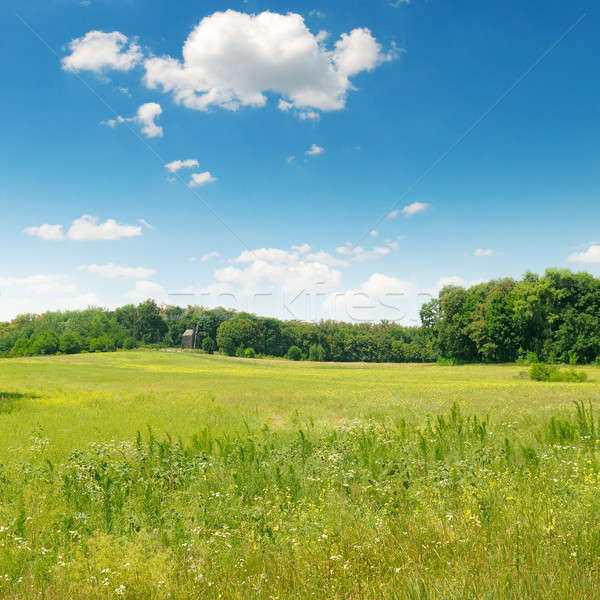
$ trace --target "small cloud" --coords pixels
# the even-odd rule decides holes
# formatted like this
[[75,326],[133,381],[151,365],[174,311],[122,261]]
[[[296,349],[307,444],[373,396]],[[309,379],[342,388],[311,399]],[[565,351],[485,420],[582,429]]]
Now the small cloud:
[[82,37],[72,40],[69,44],[70,54],[62,59],[62,66],[64,70],[75,72],[87,70],[99,73],[106,69],[113,69],[119,71],[129,71],[142,61],[143,55],[139,46],[135,43],[128,40],[127,36],[118,31],[108,32],[94,30],[88,32]]
[[102,123],[114,128],[118,124],[126,122],[133,122],[140,126],[142,134],[150,138],[163,136],[163,128],[155,123],[155,119],[162,114],[162,109],[159,103],[151,102],[140,106],[135,116],[126,118],[118,115],[115,119],[110,119]]
[[477,257],[488,257],[492,256],[497,253],[492,249],[490,248],[483,249],[485,248],[476,248],[478,249],[474,250],[473,255]]
[[184,160],[175,160],[171,162],[166,164],[164,167],[172,173],[176,173],[178,171],[183,168],[194,168],[199,166],[198,160],[194,159],[188,159]]
[[295,160],[295,156],[293,155],[291,155],[287,157],[286,161],[289,165],[290,164]]
[[119,87],[118,90],[120,93],[126,96],[131,97],[131,94],[128,88],[126,87]]
[[378,232],[375,230],[371,230],[370,232],[370,236],[374,238],[376,238],[378,236]]
[[585,251],[572,253],[568,258],[568,262],[576,262],[592,264],[593,263],[600,263],[600,245],[594,244],[588,247]]
[[392,219],[397,217],[399,213],[399,210],[392,210],[387,216],[388,219]]
[[220,256],[219,252],[215,251],[212,251],[202,256],[201,261],[201,262],[205,263],[214,258],[218,258]]
[[188,262],[191,262],[192,263],[197,261],[197,257],[193,256],[192,256],[188,258]]
[[67,234],[68,238],[73,241],[110,241],[125,238],[137,237],[142,235],[142,228],[138,225],[133,225],[119,224],[113,219],[107,219],[104,223],[99,223],[99,218],[88,215],[84,215],[78,219],[74,220]]
[[139,223],[141,224],[148,229],[149,229],[151,230],[155,228],[148,222],[144,219],[139,219]]
[[291,110],[294,106],[294,104],[290,102],[280,99],[278,103],[278,109],[283,112],[287,112]]
[[194,173],[191,175],[191,179],[189,183],[188,182],[188,187],[192,188],[201,186],[217,181],[217,178],[213,177],[209,171],[206,171],[201,173]]
[[403,5],[408,5],[410,4],[410,0],[395,0],[390,2],[390,6],[394,8],[397,8]]
[[86,271],[90,273],[99,275],[102,277],[111,279],[118,278],[145,279],[156,274],[156,270],[142,267],[134,267],[124,266],[113,263],[108,263],[103,265],[92,264],[88,265],[82,265],[77,269],[81,271]]
[[56,225],[44,224],[40,226],[33,226],[25,228],[24,231],[27,235],[34,236],[46,241],[61,241],[63,238],[63,225]]
[[428,209],[430,205],[427,203],[419,202],[415,202],[408,205],[403,208],[401,212],[406,216],[412,216]]
[[389,247],[375,247],[370,250],[368,250],[360,246],[355,246],[351,244],[347,244],[346,246],[341,246],[336,248],[336,252],[340,255],[353,262],[361,263],[366,261],[376,259],[388,255],[391,251]]
[[314,111],[303,111],[299,113],[298,112],[298,117],[302,120],[319,120],[320,118],[320,114]]
[[308,16],[314,18],[318,18],[322,19],[326,17],[326,14],[322,11],[317,9],[313,9],[309,12]]
[[322,154],[325,150],[324,148],[315,144],[311,144],[313,145],[305,152],[305,154],[310,156],[314,156]]

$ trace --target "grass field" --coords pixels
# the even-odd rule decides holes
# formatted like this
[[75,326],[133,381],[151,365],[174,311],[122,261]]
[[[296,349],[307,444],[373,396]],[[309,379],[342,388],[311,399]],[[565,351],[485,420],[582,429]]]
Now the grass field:
[[600,598],[600,369],[587,367],[588,383],[536,383],[520,376],[521,366],[364,365],[233,359],[189,353],[139,351],[101,354],[0,360],[0,598],[396,598],[401,599]]

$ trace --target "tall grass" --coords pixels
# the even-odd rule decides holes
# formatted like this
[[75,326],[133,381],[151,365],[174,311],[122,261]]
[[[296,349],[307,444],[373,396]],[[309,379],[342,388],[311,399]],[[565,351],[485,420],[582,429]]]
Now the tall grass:
[[141,430],[131,441],[90,443],[70,453],[61,465],[48,460],[42,429],[30,436],[27,460],[0,468],[0,595],[7,598],[170,598],[597,598],[600,561],[600,488],[598,420],[590,405],[579,402],[571,414],[542,419],[525,433],[517,426],[500,431],[488,418],[475,415],[454,404],[449,412],[414,421],[399,419],[384,423],[357,421],[319,432],[308,422],[300,423],[295,432],[280,433],[266,426],[235,434],[217,434],[207,426],[188,439],[155,435],[152,429]]

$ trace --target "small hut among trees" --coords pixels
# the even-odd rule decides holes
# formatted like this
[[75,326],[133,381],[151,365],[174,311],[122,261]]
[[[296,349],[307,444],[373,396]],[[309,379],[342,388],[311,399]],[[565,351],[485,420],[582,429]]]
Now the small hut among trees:
[[182,337],[182,341],[181,345],[182,349],[194,349],[195,345],[195,335],[193,329],[188,329],[184,331]]

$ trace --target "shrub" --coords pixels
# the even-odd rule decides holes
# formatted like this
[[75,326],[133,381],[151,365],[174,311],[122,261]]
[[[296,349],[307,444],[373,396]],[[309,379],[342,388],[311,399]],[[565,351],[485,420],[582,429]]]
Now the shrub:
[[132,337],[128,337],[124,339],[123,344],[123,348],[126,349],[132,349],[136,347],[136,345],[135,341]]
[[256,355],[255,351],[253,348],[249,347],[244,350],[244,357],[247,358],[254,358]]
[[535,363],[530,366],[529,374],[531,379],[536,381],[553,382],[583,382],[587,380],[587,373],[573,369],[560,370],[555,366],[542,363]]
[[587,374],[582,371],[578,371],[574,369],[565,369],[567,370],[558,371],[552,374],[549,381],[577,382],[583,382],[587,380]]
[[300,348],[298,346],[292,345],[288,350],[286,357],[290,360],[298,361],[301,360],[302,356],[302,352]]
[[209,354],[213,354],[216,349],[216,342],[210,337],[205,337],[202,342],[201,346],[204,351]]

